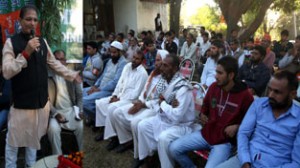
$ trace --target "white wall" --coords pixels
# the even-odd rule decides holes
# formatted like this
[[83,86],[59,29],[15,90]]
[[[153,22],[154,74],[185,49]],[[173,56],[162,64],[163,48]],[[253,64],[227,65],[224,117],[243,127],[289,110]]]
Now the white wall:
[[129,29],[133,29],[133,30],[137,31],[138,24],[137,23],[137,0],[115,0],[113,1],[114,11],[114,15],[115,29],[116,33],[123,32],[125,35],[126,38]]
[[154,20],[157,15],[157,13],[160,13],[163,27],[163,31],[169,30],[169,5],[167,4],[158,3],[150,2],[142,2],[139,0],[137,0],[137,6],[138,20],[138,24],[137,29],[138,27],[138,32],[140,32],[144,30],[150,30],[154,31],[155,29],[155,24]]

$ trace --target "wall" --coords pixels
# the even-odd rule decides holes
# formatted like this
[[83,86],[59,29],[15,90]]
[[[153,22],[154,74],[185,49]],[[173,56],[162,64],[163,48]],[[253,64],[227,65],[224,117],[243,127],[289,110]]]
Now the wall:
[[136,1],[138,0],[115,0],[113,1],[114,11],[114,15],[115,29],[116,33],[122,32],[126,34],[124,35],[127,36],[127,33],[129,29],[133,29],[133,30],[137,31],[138,24],[137,23],[137,5]]
[[143,2],[142,2],[139,0],[137,0],[137,10],[139,15],[138,16],[138,32],[140,32],[144,30],[150,30],[154,31],[155,29],[155,25],[154,20],[157,15],[157,13],[160,13],[163,26],[163,31],[165,31],[169,30],[169,5],[164,3]]

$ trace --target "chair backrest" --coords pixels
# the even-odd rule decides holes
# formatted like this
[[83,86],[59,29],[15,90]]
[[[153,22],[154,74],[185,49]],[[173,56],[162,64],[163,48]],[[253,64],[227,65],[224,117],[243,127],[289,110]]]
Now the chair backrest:
[[203,104],[203,100],[206,94],[206,90],[200,83],[196,82],[191,82],[193,85],[193,94],[195,105],[195,113],[196,117],[198,117],[201,110],[202,104]]
[[[205,96],[207,91],[206,90],[200,83],[193,81],[192,80],[193,90],[193,94],[195,105],[195,112],[196,120],[200,121],[199,120],[199,115],[203,104],[203,100]],[[194,153],[199,156],[206,160],[208,159],[209,151],[205,150],[195,150]]]
[[191,81],[192,80],[195,68],[195,64],[192,60],[187,58],[188,59],[184,59],[180,64],[180,72],[183,76],[185,78]]

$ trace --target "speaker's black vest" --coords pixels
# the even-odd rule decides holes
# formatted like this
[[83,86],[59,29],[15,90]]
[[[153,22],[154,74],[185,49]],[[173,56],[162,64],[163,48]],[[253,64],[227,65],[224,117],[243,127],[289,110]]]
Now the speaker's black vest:
[[[27,61],[27,68],[22,68],[21,72],[16,75],[11,79],[12,85],[12,96],[13,104],[15,108],[26,109],[34,109],[43,108],[46,104],[48,100],[48,82],[47,84],[48,79],[47,66],[46,68],[47,62],[47,47],[44,40],[41,38],[39,38],[41,45],[39,50],[32,53]],[[12,44],[15,56],[16,56],[24,50],[29,40],[29,36],[22,33],[19,33],[11,37]]]

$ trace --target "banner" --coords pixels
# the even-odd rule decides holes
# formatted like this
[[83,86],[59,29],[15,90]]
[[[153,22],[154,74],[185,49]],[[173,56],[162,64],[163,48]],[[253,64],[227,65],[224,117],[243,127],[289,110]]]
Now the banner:
[[16,11],[22,9],[20,8],[28,4],[33,4],[33,5],[35,4],[35,0],[0,0],[0,14],[4,14]]
[[70,7],[66,8],[62,14],[61,15],[61,31],[63,35],[63,37],[61,49],[63,49],[66,53],[68,63],[80,63],[82,62],[83,52],[83,10],[82,12],[83,6],[83,0],[75,0],[71,3]]
[[[63,45],[59,47],[55,46],[50,46],[53,51],[57,49],[62,49],[65,51],[67,59],[69,63],[82,63],[83,47],[83,0],[74,0],[61,14],[61,31],[63,35],[62,44]],[[21,26],[19,20],[19,15],[21,7],[28,4],[35,4],[34,1],[36,0],[0,0],[0,30],[1,34],[0,39],[0,47],[4,44],[6,39],[17,33],[21,31]],[[38,37],[41,34],[40,29],[40,23],[38,23],[36,34]]]
[[[21,28],[19,20],[19,15],[21,7],[28,4],[34,4],[34,0],[9,0],[11,1],[5,0],[0,0],[0,21],[1,43],[4,44],[5,40],[10,37],[16,33],[20,32]],[[38,36],[40,34],[39,27],[39,25],[36,31]]]

